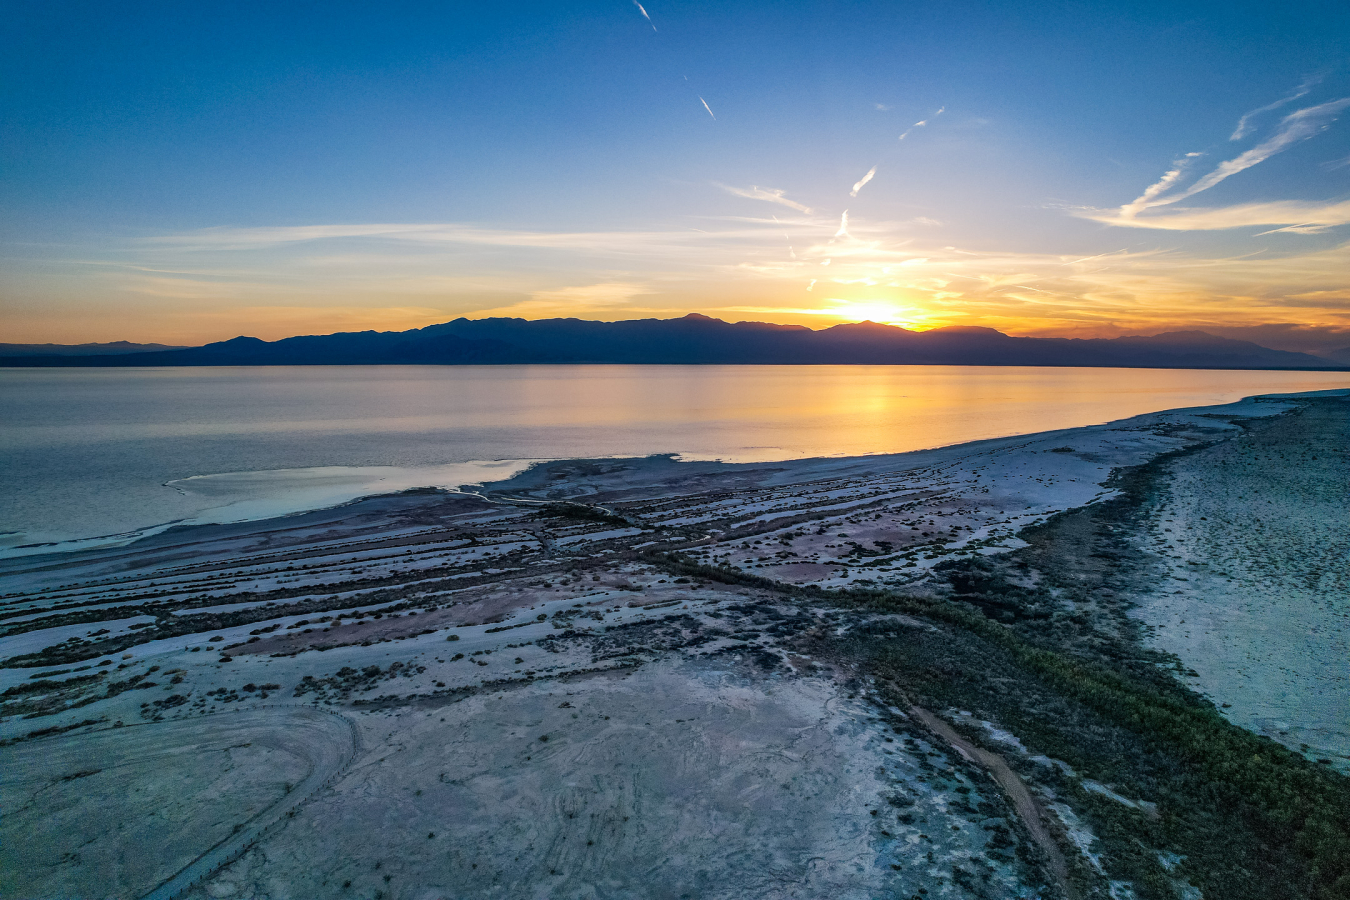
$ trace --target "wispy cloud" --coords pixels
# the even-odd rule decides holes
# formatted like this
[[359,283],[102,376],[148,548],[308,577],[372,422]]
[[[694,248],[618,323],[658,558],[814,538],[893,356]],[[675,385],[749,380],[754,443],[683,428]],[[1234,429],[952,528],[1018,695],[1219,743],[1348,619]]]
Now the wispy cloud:
[[170,251],[193,250],[206,251],[250,250],[312,242],[373,240],[388,243],[438,245],[452,244],[566,250],[610,250],[641,252],[654,242],[667,243],[679,233],[630,231],[584,232],[549,232],[492,228],[460,223],[375,223],[243,228],[211,228],[141,239],[134,243],[146,249]]
[[712,117],[715,122],[716,118],[705,99],[699,96],[700,101],[711,117]]
[[656,27],[652,21],[650,16],[641,3],[637,0],[633,0],[633,2],[636,7],[652,27],[654,32],[657,31]]
[[[1200,193],[1327,129],[1350,104],[1350,98],[1342,98],[1292,112],[1281,120],[1273,135],[1240,155],[1225,161],[1184,189],[1176,190],[1192,163],[1204,154],[1192,152],[1174,160],[1172,168],[1134,200],[1114,211],[1092,209],[1072,211],[1075,216],[1118,226],[1174,230],[1209,230],[1268,224],[1287,226],[1274,230],[1295,233],[1316,233],[1343,223],[1336,211],[1342,204],[1311,204],[1297,202],[1246,204],[1215,210],[1179,210],[1172,214],[1141,216],[1147,210],[1171,205]],[[1280,103],[1294,99],[1303,94],[1296,93]]]
[[[462,314],[537,317],[568,315],[612,319],[704,309],[710,296],[723,297],[728,307],[749,302],[765,310],[788,307],[807,287],[823,308],[832,296],[852,304],[888,303],[920,310],[936,324],[978,323],[1016,332],[1200,327],[1277,321],[1350,327],[1345,300],[1350,245],[1230,257],[1204,252],[1123,251],[1107,254],[1056,255],[949,246],[951,237],[926,240],[916,222],[819,215],[769,216],[727,217],[658,230],[552,233],[451,223],[411,225],[329,225],[294,228],[220,229],[125,242],[97,268],[88,264],[68,273],[69,283],[136,308],[147,322],[208,301],[224,310],[273,303],[298,310],[344,302],[366,310],[396,304],[411,311],[389,319],[421,325]],[[1349,200],[1337,204],[1275,203],[1202,210],[1173,207],[1123,219],[1118,210],[1081,211],[1077,214],[1133,228],[1204,229],[1249,225],[1307,230],[1350,222]],[[284,328],[291,333],[324,331],[331,317],[297,312]],[[242,319],[203,332],[207,340],[255,329]],[[795,261],[783,257],[783,224],[789,224],[801,248]],[[234,277],[171,279],[163,272],[230,272]]]
[[879,103],[875,103],[874,106],[876,110],[881,111],[890,111],[893,107],[885,104]]
[[1168,230],[1217,230],[1266,225],[1288,226],[1274,230],[1307,234],[1318,233],[1339,225],[1350,224],[1350,201],[1324,203],[1297,201],[1278,201],[1274,202],[1244,204],[1205,209],[1176,209],[1167,213],[1147,216],[1126,215],[1117,210],[1074,210],[1076,217],[1122,227]]
[[1160,196],[1173,186],[1181,173],[1175,168],[1138,198],[1121,209],[1122,216],[1128,218],[1146,209],[1173,204],[1213,187],[1230,177],[1254,166],[1300,142],[1312,137],[1328,128],[1350,103],[1350,97],[1336,100],[1295,111],[1282,119],[1275,134],[1251,149],[1230,160],[1222,162],[1212,171],[1195,182],[1189,187],[1176,193]]
[[1308,234],[1318,234],[1323,233],[1328,230],[1330,226],[1313,223],[1300,223],[1257,233],[1256,237],[1279,233]]
[[1323,75],[1308,76],[1292,93],[1281,99],[1250,111],[1241,117],[1229,140],[1234,141],[1241,140],[1253,130],[1251,123],[1253,119],[1267,112],[1273,111],[1308,94],[1312,88],[1323,80]]
[[1158,181],[1151,185],[1137,198],[1129,204],[1121,207],[1120,214],[1127,217],[1136,215],[1140,211],[1146,208],[1155,197],[1174,186],[1180,179],[1192,161],[1203,154],[1196,152],[1192,152],[1174,161],[1173,168],[1164,174]]
[[748,189],[734,187],[723,184],[716,183],[718,187],[736,196],[774,203],[808,214],[812,212],[811,208],[786,198],[782,189],[769,189],[753,186]]
[[899,136],[898,140],[903,141],[914,129],[927,126],[931,120],[942,114],[945,110],[945,105],[938,110],[928,119],[921,120],[917,122]]
[[645,285],[629,282],[606,282],[595,284],[532,292],[531,296],[533,301],[556,304],[582,304],[593,307],[622,305],[626,303],[636,296],[653,293],[651,289]]
[[850,193],[850,197],[856,197],[863,186],[872,180],[877,171],[877,166],[874,165],[859,181],[854,184]]
[[471,312],[476,317],[502,316],[532,319],[558,317],[595,316],[606,317],[654,312],[649,308],[634,306],[633,299],[640,296],[650,296],[658,293],[647,285],[631,282],[604,282],[595,284],[532,291],[529,299],[492,307],[476,309]]
[[1277,133],[1260,144],[1235,158],[1220,164],[1216,169],[1176,197],[1162,202],[1175,202],[1210,188],[1231,176],[1260,163],[1296,143],[1314,136],[1329,127],[1350,103],[1350,98],[1343,98],[1293,112],[1283,119]]

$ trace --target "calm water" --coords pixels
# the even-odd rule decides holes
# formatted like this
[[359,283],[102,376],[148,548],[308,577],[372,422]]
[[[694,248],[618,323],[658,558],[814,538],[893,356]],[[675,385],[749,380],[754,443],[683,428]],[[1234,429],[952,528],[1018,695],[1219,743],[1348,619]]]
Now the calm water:
[[987,438],[1094,424],[1161,409],[1227,403],[1252,394],[1350,386],[1348,373],[957,367],[520,366],[516,367],[360,367],[79,370],[0,369],[0,554],[24,544],[138,534],[173,521],[233,521],[327,506],[367,494],[425,485],[454,486],[504,477],[534,459],[678,453],[687,458],[745,461],[899,452]]

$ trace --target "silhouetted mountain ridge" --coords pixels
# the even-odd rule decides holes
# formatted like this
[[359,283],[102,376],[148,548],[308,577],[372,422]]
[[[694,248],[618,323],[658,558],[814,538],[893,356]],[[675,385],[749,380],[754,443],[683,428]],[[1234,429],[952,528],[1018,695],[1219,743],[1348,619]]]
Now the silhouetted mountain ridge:
[[78,356],[109,355],[183,349],[178,346],[166,345],[155,343],[144,344],[121,341],[102,343],[88,343],[73,345],[45,343],[39,344],[0,343],[0,358],[15,356]]
[[0,355],[0,366],[43,366],[294,365],[600,363],[647,364],[902,364],[963,365],[1319,369],[1343,367],[1326,359],[1193,331],[1104,339],[1014,337],[980,326],[951,326],[921,332],[870,322],[843,324],[819,330],[798,326],[751,322],[732,323],[692,313],[681,318],[602,322],[571,318],[540,320],[509,318],[463,319],[402,332],[369,331],[292,337],[270,342],[243,336],[194,348],[101,355]]
[[1324,352],[1319,355],[1320,357],[1331,361],[1333,364],[1350,367],[1350,347],[1347,347]]

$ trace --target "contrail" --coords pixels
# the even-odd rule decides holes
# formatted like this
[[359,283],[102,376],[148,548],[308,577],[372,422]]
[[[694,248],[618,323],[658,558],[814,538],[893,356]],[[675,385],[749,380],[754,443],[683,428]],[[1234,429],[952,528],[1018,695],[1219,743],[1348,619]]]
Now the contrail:
[[716,118],[712,111],[704,99],[700,95],[699,97],[700,101],[713,119],[716,122]]
[[634,4],[651,25],[652,25],[654,32],[657,31],[656,27],[652,21],[650,16],[642,5],[638,0],[633,0]]
[[834,237],[836,238],[842,237],[851,237],[848,232],[848,213],[846,209],[842,214],[840,226]]
[[868,183],[874,176],[877,170],[877,166],[873,166],[853,187],[850,193],[850,197],[856,197],[860,189]]
[[898,141],[902,141],[916,128],[927,126],[930,120],[942,114],[945,110],[945,105],[938,110],[928,119],[922,120],[917,122],[898,137]]

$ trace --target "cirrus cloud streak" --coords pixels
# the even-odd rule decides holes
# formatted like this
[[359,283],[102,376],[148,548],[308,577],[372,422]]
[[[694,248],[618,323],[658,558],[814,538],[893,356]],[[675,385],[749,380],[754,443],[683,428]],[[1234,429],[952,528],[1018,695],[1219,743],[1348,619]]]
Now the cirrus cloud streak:
[[1177,231],[1216,230],[1273,225],[1286,226],[1274,230],[1284,232],[1309,234],[1320,233],[1336,226],[1350,224],[1350,201],[1328,202],[1274,201],[1200,209],[1179,208],[1164,214],[1137,216],[1119,210],[1079,209],[1070,211],[1076,217],[1120,227]]

